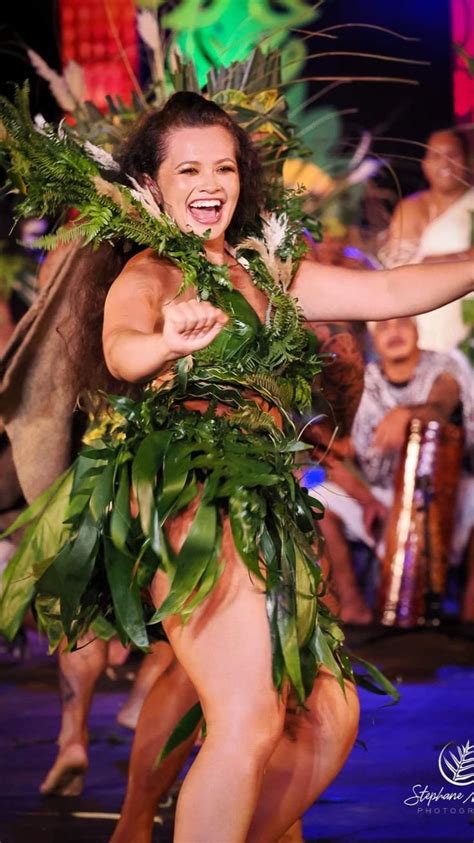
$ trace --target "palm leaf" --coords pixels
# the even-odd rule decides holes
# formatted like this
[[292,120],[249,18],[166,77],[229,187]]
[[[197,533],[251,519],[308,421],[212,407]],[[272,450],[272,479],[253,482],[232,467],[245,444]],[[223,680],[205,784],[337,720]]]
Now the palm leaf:
[[185,714],[175,728],[156,759],[154,766],[154,770],[163,762],[174,749],[182,743],[190,738],[197,729],[202,719],[203,715],[201,704],[198,702]]

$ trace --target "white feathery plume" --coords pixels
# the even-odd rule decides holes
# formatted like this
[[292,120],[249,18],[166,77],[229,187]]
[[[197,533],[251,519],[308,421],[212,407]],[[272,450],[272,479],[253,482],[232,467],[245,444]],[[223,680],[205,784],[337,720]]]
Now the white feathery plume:
[[383,162],[377,159],[371,158],[366,158],[354,169],[346,176],[345,181],[348,186],[358,184],[366,181],[376,174],[380,168]]
[[182,55],[178,46],[175,42],[173,42],[168,52],[168,64],[171,74],[175,74],[178,72],[180,64],[182,59]]
[[150,9],[139,10],[137,17],[137,28],[140,37],[153,54],[154,62],[152,70],[154,80],[160,82],[164,81],[164,58],[159,26],[157,19],[154,13]]
[[75,110],[77,104],[68,86],[62,76],[52,69],[39,54],[28,48],[27,53],[30,61],[38,74],[48,82],[51,92],[62,109],[66,111],[71,112]]
[[130,193],[136,201],[140,202],[143,206],[155,219],[162,219],[162,213],[151,191],[148,187],[143,187],[137,180],[130,176],[127,177],[135,189],[130,189]]
[[268,268],[274,278],[282,287],[286,291],[292,279],[292,262],[291,257],[284,261],[279,258],[277,254],[278,249],[282,246],[287,235],[288,220],[285,214],[278,215],[271,213],[271,214],[262,214],[264,238],[269,256]]
[[85,150],[98,165],[107,170],[117,172],[120,170],[120,166],[114,159],[111,154],[102,148],[94,144],[87,140],[84,145]]
[[261,216],[263,224],[263,241],[256,237],[248,237],[238,245],[237,250],[249,249],[257,252],[261,257],[267,269],[273,278],[283,289],[287,290],[292,278],[292,262],[290,257],[286,262],[277,255],[277,251],[284,242],[287,231],[287,219],[285,215],[280,215],[263,213]]
[[368,153],[371,145],[372,137],[371,133],[367,131],[364,131],[357,147],[349,163],[349,169],[352,170],[358,166],[364,159]]
[[82,66],[74,60],[70,60],[63,70],[63,78],[72,95],[77,103],[84,102],[86,88],[84,74]]
[[46,120],[42,114],[39,113],[35,115],[33,120],[36,131],[41,134],[46,135],[46,131],[45,131],[47,124]]
[[265,243],[270,254],[274,254],[283,243],[286,235],[287,227],[287,219],[282,215],[278,216],[273,213],[264,213],[262,216],[264,237]]
[[[33,120],[36,131],[41,134],[46,136],[47,134],[48,123],[42,114],[39,113],[35,115]],[[67,134],[63,127],[65,121],[64,117],[59,123],[56,130],[56,135],[59,140],[63,140],[67,135]]]

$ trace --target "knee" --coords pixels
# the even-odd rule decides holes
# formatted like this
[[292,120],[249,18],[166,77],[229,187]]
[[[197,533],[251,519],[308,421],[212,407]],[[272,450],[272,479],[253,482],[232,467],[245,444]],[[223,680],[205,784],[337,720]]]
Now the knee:
[[223,733],[231,746],[241,746],[250,750],[254,758],[268,759],[282,735],[284,723],[284,710],[283,705],[275,693],[275,699],[242,700],[228,704],[224,710],[207,722],[209,735],[213,727],[222,734]]

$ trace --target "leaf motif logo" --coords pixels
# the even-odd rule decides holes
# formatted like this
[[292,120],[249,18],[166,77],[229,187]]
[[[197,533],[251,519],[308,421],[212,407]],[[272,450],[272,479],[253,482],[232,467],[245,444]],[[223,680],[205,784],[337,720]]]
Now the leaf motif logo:
[[445,780],[452,784],[459,786],[466,786],[474,784],[474,745],[469,740],[464,744],[456,745],[451,741],[444,746],[439,755],[438,766],[441,774]]

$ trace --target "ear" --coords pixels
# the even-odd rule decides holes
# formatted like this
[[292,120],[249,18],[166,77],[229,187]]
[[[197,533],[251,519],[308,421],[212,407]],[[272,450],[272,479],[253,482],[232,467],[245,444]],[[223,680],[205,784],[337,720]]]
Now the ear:
[[161,207],[163,203],[163,199],[162,194],[159,188],[157,183],[148,173],[144,173],[142,177],[143,183],[150,191],[157,204]]

